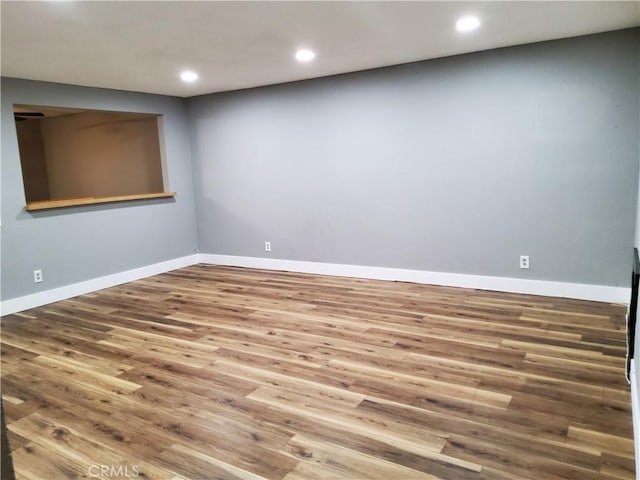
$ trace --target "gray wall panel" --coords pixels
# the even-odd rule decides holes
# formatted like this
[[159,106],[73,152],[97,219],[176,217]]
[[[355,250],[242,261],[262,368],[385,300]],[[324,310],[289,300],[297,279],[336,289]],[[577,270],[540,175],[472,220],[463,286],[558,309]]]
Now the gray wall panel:
[[[200,247],[202,252],[392,267],[618,286],[628,286],[635,225],[638,178],[639,119],[638,29],[629,30],[509,48],[291,84],[187,99],[195,168]],[[531,255],[531,270],[519,270],[518,259],[521,254]],[[266,254],[262,246],[267,239],[273,243],[272,254]]]
[[[191,254],[198,247],[189,141],[185,106],[183,99],[4,78],[2,82],[2,252],[2,300],[10,299]],[[29,213],[24,210],[25,202],[12,106],[18,103],[154,113],[163,113],[164,119],[168,189],[178,192],[175,201],[169,200],[131,202],[115,204],[77,207]],[[34,284],[32,274],[33,269],[43,269],[44,283]]]

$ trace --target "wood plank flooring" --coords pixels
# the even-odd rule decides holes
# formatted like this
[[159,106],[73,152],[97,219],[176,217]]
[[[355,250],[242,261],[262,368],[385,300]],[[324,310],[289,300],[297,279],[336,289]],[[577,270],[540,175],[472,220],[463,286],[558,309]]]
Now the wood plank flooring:
[[609,304],[410,284],[225,267],[194,266],[2,318],[2,391],[17,479],[102,478],[273,480],[355,479],[540,480],[610,480],[635,478],[629,389],[624,376],[625,358],[624,307]]

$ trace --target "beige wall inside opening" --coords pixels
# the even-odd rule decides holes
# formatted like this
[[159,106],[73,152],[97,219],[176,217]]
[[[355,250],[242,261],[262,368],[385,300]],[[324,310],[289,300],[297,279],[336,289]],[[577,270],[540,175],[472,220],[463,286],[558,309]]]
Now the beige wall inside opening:
[[[81,198],[95,198],[160,193],[165,191],[159,115],[152,114],[66,109],[20,105],[15,105],[16,121],[26,198],[27,202]],[[28,118],[20,116],[26,112],[41,112],[45,117]]]

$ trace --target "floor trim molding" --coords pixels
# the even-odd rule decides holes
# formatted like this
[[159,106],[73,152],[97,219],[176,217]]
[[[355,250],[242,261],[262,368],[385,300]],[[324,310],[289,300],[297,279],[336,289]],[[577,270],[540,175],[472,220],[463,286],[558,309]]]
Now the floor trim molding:
[[448,273],[380,267],[324,263],[278,259],[210,254],[199,254],[200,263],[217,265],[236,266],[265,269],[361,278],[413,282],[418,283],[496,291],[588,300],[612,303],[629,304],[631,288],[535,280]]
[[629,304],[630,288],[508,278],[424,271],[394,268],[337,264],[253,257],[206,254],[195,254],[187,256],[40,292],[0,302],[0,315],[6,315],[37,307],[58,301],[199,263],[216,265],[235,266],[349,277],[409,282],[486,290],[579,299],[612,303]]
[[26,310],[103,289],[177,269],[185,267],[199,263],[199,258],[197,254],[178,258],[93,279],[28,295],[0,302],[0,315],[6,315]]

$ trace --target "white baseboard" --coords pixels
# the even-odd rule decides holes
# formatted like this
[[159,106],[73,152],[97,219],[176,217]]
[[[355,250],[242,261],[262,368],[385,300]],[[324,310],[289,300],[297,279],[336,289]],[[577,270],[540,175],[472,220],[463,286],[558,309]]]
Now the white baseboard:
[[636,478],[640,480],[640,399],[638,396],[638,382],[636,374],[637,368],[635,358],[631,360],[630,371],[631,399],[632,416],[634,437],[635,464],[636,470]]
[[527,294],[597,301],[610,303],[629,304],[631,288],[523,279],[436,272],[379,267],[323,263],[254,257],[233,256],[212,254],[199,254],[200,263],[300,272],[349,277],[412,282],[417,283]]
[[199,258],[197,254],[186,256],[154,264],[85,281],[12,299],[0,302],[0,315],[7,315],[62,300],[118,285],[143,278],[199,263]]
[[459,274],[379,267],[323,263],[254,257],[248,257],[207,254],[195,254],[94,279],[0,302],[0,315],[7,315],[84,294],[199,263],[310,273],[348,277],[398,281],[528,294],[589,300],[613,303],[628,304],[630,297],[630,288],[568,283]]

